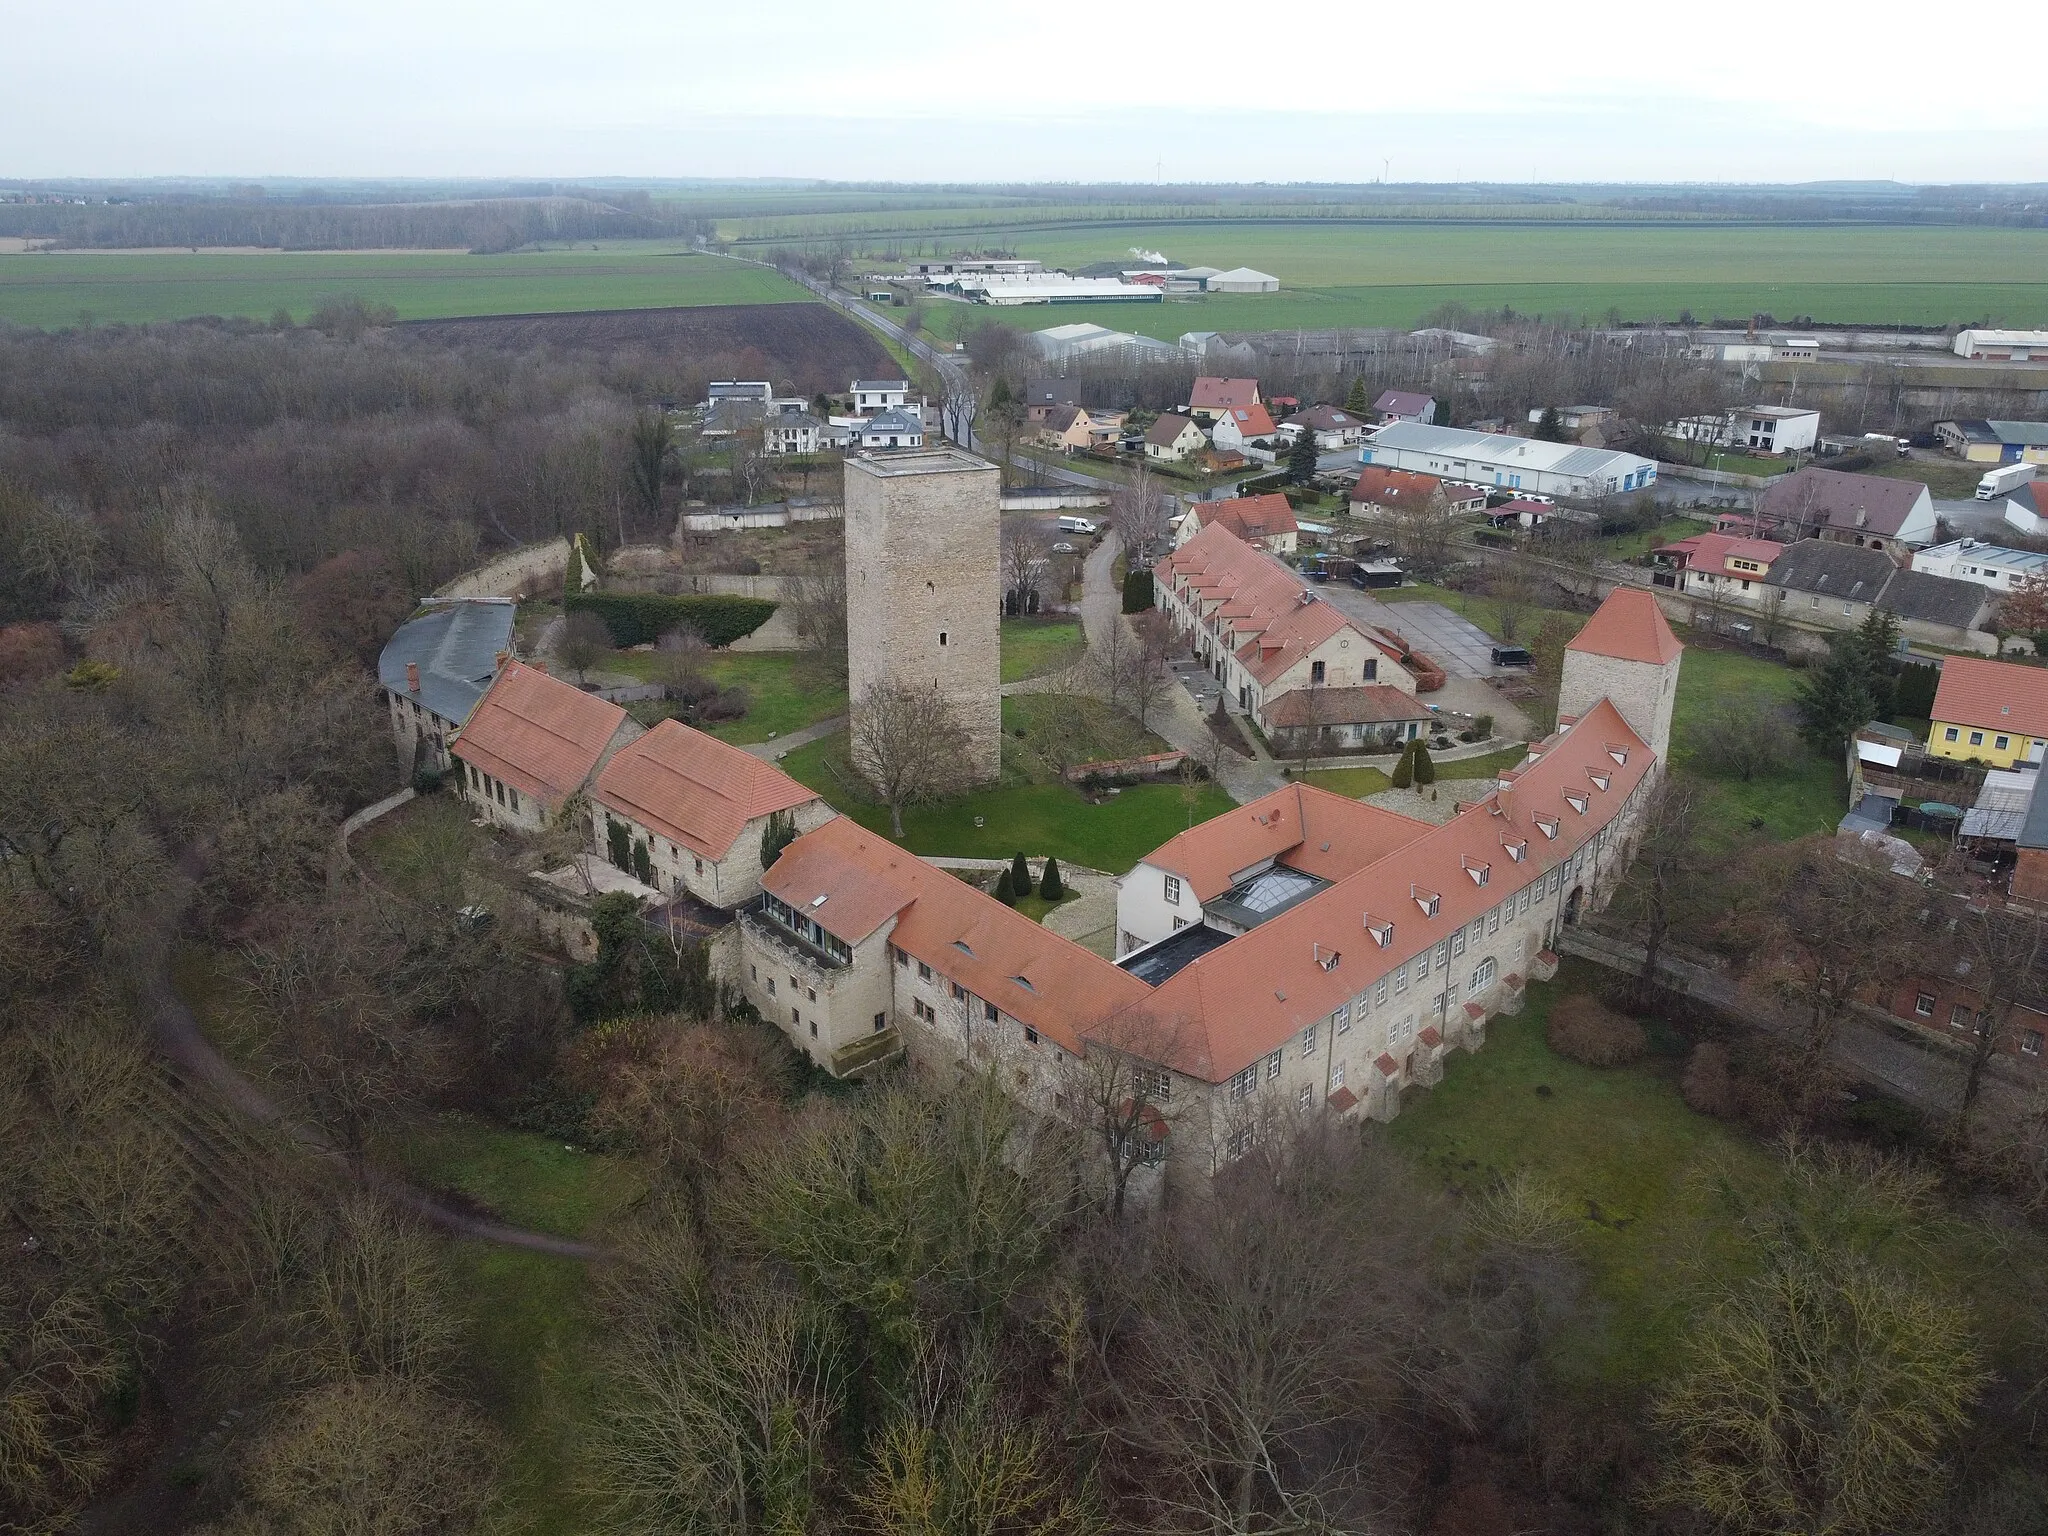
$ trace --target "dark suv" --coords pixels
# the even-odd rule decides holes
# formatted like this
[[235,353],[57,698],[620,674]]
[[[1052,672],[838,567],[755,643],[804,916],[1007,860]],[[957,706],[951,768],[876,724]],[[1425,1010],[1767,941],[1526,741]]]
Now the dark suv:
[[1530,651],[1524,647],[1516,645],[1494,645],[1491,650],[1492,663],[1500,666],[1529,667],[1534,665],[1534,659]]

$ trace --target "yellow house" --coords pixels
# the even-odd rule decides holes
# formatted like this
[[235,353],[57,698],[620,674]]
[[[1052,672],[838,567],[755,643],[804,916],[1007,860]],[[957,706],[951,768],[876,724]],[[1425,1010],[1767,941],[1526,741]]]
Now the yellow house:
[[2001,768],[2041,762],[2048,747],[2048,669],[1972,657],[1952,656],[1944,660],[1933,707],[1928,749],[1932,755]]

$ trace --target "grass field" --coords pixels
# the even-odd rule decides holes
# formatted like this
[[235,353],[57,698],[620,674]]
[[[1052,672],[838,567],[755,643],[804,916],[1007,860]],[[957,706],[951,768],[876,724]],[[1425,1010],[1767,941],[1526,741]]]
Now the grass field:
[[1673,719],[1672,759],[1675,764],[1701,773],[1709,789],[1709,810],[1717,827],[1731,837],[1754,829],[1781,840],[1832,830],[1846,809],[1846,787],[1841,764],[1802,747],[1798,759],[1782,773],[1748,782],[1708,775],[1697,765],[1693,733],[1709,709],[1725,698],[1738,698],[1751,707],[1763,704],[1790,705],[1801,677],[1789,667],[1744,653],[1689,645],[1682,663]]
[[1083,648],[1078,620],[1055,618],[1014,618],[1002,620],[1001,629],[1001,680],[1005,683],[1023,680],[1053,671],[1075,659]]
[[[704,658],[704,671],[723,687],[745,687],[751,700],[746,716],[706,727],[708,733],[735,744],[761,743],[845,712],[849,702],[844,688],[816,687],[801,674],[796,654],[775,652],[721,652]],[[593,666],[592,673],[614,673],[641,679],[654,678],[660,658],[650,652],[622,652],[608,656]]]
[[402,319],[596,310],[810,301],[812,295],[774,272],[713,256],[630,243],[617,246],[485,256],[423,253],[187,254],[62,253],[0,254],[0,320],[37,328],[71,326],[88,314],[96,321],[138,323],[206,314],[268,319],[281,308],[301,322],[328,296],[345,293],[392,305]]

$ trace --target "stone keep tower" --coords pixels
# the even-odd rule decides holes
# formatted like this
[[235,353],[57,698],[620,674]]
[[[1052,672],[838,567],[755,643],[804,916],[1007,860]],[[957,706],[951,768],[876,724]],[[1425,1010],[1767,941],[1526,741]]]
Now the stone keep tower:
[[998,778],[1001,731],[1000,676],[999,472],[996,466],[955,447],[849,457],[845,467],[845,543],[850,694],[857,721],[865,693],[876,685],[935,687],[943,693],[967,735],[974,778],[989,782]]
[[1644,589],[1620,587],[1612,591],[1565,650],[1558,707],[1560,716],[1583,716],[1604,697],[1612,703],[1630,727],[1651,746],[1661,763],[1668,761],[1672,719],[1683,647],[1671,630],[1653,596]]

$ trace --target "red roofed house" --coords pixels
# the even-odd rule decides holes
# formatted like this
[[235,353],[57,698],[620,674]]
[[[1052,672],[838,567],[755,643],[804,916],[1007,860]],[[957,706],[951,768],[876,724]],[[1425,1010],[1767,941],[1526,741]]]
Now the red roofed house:
[[1313,727],[1355,745],[1366,731],[1391,739],[1412,736],[1429,711],[1412,703],[1417,688],[1413,675],[1364,627],[1323,598],[1290,567],[1239,538],[1220,522],[1211,522],[1154,569],[1156,604],[1247,714],[1270,732],[1285,727],[1268,713],[1291,691],[1313,689],[1330,696],[1319,700]]
[[1250,445],[1261,442],[1271,443],[1276,431],[1275,425],[1263,404],[1231,407],[1215,416],[1211,437],[1214,445],[1220,451],[1242,452]]
[[776,814],[787,816],[795,833],[810,832],[836,814],[822,798],[763,759],[678,722],[667,719],[616,752],[598,773],[591,793],[593,846],[598,855],[618,860],[610,827],[621,827],[626,849],[646,848],[652,884],[667,894],[686,893],[711,906],[730,909],[759,895],[764,834]]
[[1951,656],[1943,659],[1931,717],[1928,752],[1954,760],[1980,762],[1994,768],[2017,768],[2040,763],[2048,749],[2048,670],[1978,657]]
[[462,785],[466,798],[494,824],[522,831],[541,831],[619,749],[643,732],[620,707],[562,682],[538,667],[510,660],[475,706],[449,750],[463,766]]
[[1448,516],[1449,504],[1444,482],[1436,476],[1375,465],[1363,466],[1350,494],[1350,510],[1354,516],[1376,518],[1405,513],[1417,506]]
[[1205,423],[1213,423],[1225,412],[1234,408],[1260,406],[1261,398],[1257,380],[1203,376],[1194,380],[1186,415]]
[[1283,494],[1269,493],[1255,496],[1230,498],[1194,504],[1182,518],[1176,533],[1177,544],[1185,545],[1205,527],[1213,525],[1225,527],[1241,540],[1274,554],[1294,553],[1298,546],[1298,525],[1291,505]]
[[1733,536],[1719,532],[1697,534],[1652,550],[1653,584],[1714,602],[1734,602],[1761,608],[1768,593],[1763,580],[1784,546],[1771,540]]

